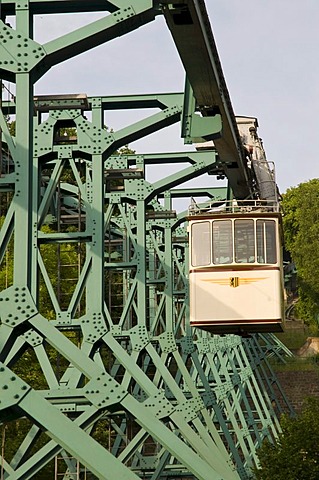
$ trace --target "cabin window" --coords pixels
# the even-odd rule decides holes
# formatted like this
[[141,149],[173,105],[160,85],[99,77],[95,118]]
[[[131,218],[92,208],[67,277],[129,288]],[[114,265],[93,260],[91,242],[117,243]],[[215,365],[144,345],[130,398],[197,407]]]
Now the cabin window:
[[257,220],[257,258],[258,263],[267,263],[274,264],[277,262],[276,241],[276,226],[275,221],[271,220]]
[[254,224],[254,220],[246,219],[241,219],[239,220],[235,220],[234,230],[235,242],[235,262],[240,263],[255,263],[255,239]]
[[213,264],[228,264],[233,262],[232,233],[232,224],[231,220],[215,220],[213,223]]
[[211,264],[211,222],[200,222],[192,225],[191,232],[192,252],[191,259],[192,266],[203,266]]

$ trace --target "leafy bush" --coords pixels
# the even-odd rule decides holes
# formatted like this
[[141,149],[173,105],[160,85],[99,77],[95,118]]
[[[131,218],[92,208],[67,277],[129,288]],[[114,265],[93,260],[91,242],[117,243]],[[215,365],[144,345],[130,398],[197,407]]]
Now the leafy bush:
[[255,480],[319,480],[319,445],[316,434],[319,428],[319,399],[314,398],[310,398],[305,401],[302,413],[294,418],[283,416],[281,422],[282,432],[274,444],[266,441],[258,451],[258,456],[260,464],[260,469],[254,471],[254,475]]

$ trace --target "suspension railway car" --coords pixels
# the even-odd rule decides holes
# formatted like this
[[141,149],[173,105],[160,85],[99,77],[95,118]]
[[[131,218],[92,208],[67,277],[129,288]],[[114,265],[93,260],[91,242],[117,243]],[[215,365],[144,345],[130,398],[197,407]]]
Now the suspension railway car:
[[279,332],[283,330],[283,292],[281,215],[277,205],[254,201],[250,203],[232,202],[224,207],[213,210],[198,210],[192,207],[189,212],[190,256],[189,282],[190,286],[190,326],[201,328],[215,334],[226,334],[231,333],[243,335],[260,332]]

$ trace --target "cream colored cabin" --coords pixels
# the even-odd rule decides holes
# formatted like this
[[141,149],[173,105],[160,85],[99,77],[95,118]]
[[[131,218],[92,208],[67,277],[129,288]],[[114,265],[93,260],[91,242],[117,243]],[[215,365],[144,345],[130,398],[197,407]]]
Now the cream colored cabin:
[[190,325],[218,334],[233,333],[240,334],[282,331],[283,313],[283,294],[281,236],[281,217],[276,208],[267,204],[261,207],[260,202],[251,206],[245,202],[245,206],[240,207],[237,202],[231,209],[199,212],[192,211],[189,220],[190,246],[190,267],[189,274],[190,296]]

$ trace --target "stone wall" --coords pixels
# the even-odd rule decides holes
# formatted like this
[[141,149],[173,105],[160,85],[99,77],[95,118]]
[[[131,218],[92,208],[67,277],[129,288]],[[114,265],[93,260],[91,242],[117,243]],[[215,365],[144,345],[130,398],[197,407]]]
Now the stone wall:
[[310,396],[319,398],[319,367],[314,366],[314,370],[296,371],[287,371],[277,372],[277,377],[284,392],[290,402],[296,413],[300,412],[305,398],[310,397]]

